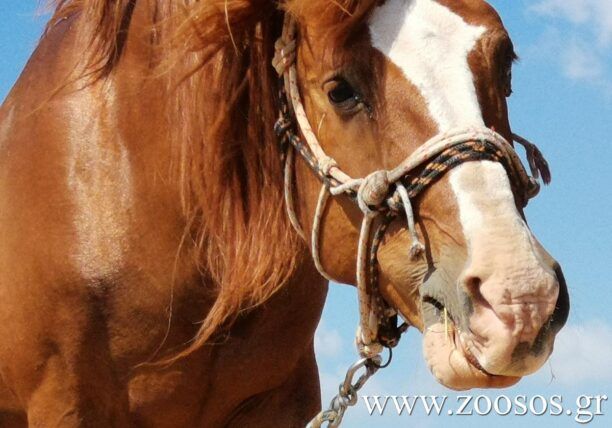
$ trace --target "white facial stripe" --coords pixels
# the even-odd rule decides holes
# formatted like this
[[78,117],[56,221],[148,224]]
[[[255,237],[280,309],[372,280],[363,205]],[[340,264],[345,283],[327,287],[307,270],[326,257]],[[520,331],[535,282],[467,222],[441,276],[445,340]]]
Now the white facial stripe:
[[[459,16],[433,0],[387,0],[383,5],[375,10],[369,23],[373,46],[383,53],[402,70],[403,74],[420,92],[427,104],[431,117],[437,123],[440,133],[456,127],[484,124],[468,59],[469,55],[478,40],[485,32],[487,28],[469,25]],[[456,197],[460,213],[460,219],[471,255],[505,258],[511,251],[528,267],[538,263],[531,247],[531,234],[517,211],[507,174],[501,164],[489,162],[470,162],[453,169],[449,174],[452,189]],[[503,265],[504,261],[499,258],[498,263]]]
[[[531,253],[531,244],[528,230],[517,210],[507,173],[499,162],[483,161],[465,163],[454,169],[450,176],[451,186],[456,196],[460,211],[460,220],[470,247],[479,249],[487,247],[490,243],[490,236],[496,236],[495,242],[501,246],[511,245],[513,252],[517,250]],[[502,251],[489,252],[488,257],[494,258],[498,256],[505,258],[511,248],[507,247]]]
[[407,79],[417,87],[426,101],[432,117],[438,125],[440,133],[457,126],[484,125],[473,81],[473,76],[468,63],[468,56],[477,41],[485,31],[485,27],[478,27],[467,24],[462,18],[443,6],[432,0],[387,0],[383,5],[375,10],[369,22],[372,44],[400,68]]

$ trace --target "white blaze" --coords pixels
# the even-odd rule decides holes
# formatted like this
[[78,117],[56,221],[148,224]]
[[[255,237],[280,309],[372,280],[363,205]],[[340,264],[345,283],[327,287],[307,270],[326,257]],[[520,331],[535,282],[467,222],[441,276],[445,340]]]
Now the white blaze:
[[432,117],[438,125],[440,133],[457,126],[484,124],[473,81],[473,77],[468,62],[468,56],[477,41],[485,31],[485,27],[469,25],[459,16],[432,0],[387,0],[383,5],[375,10],[370,22],[370,29],[373,46],[379,50],[401,69],[408,80],[418,88],[427,103]]
[[[373,46],[379,50],[401,69],[404,75],[420,92],[426,102],[432,119],[437,123],[439,132],[444,132],[452,128],[484,124],[476,92],[473,75],[467,59],[479,39],[486,31],[486,27],[470,25],[461,17],[433,0],[387,0],[383,5],[375,10],[369,24]],[[458,201],[461,222],[470,247],[487,245],[489,233],[493,232],[525,238],[529,235],[516,209],[507,174],[499,163],[487,162],[469,162],[450,171],[450,183]]]

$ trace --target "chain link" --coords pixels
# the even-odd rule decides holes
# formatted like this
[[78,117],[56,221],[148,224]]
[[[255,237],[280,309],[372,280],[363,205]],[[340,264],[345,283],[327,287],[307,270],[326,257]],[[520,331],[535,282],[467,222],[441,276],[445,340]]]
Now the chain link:
[[[348,408],[357,404],[359,391],[365,384],[381,367],[382,359],[379,354],[371,358],[364,358],[359,360],[351,366],[347,371],[344,382],[339,387],[339,392],[332,400],[328,409],[320,412],[307,426],[307,428],[320,428],[327,422],[327,428],[336,428],[340,426],[345,413]],[[362,368],[366,370],[354,382],[354,379]]]

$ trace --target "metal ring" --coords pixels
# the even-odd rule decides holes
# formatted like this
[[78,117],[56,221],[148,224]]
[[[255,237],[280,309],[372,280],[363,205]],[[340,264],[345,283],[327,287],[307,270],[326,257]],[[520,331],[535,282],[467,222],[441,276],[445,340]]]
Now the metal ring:
[[393,351],[391,347],[386,347],[387,350],[388,348],[389,353],[388,360],[383,364],[378,363],[372,359],[371,364],[378,369],[383,369],[388,367],[392,361],[393,353]]

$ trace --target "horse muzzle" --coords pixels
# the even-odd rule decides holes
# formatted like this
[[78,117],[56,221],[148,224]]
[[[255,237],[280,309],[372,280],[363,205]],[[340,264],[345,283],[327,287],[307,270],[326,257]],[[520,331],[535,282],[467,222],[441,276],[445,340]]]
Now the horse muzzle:
[[421,289],[424,330],[423,349],[425,358],[432,373],[439,382],[452,389],[461,390],[473,388],[498,388],[510,386],[521,378],[538,370],[546,361],[552,352],[555,336],[566,322],[569,310],[569,301],[566,284],[559,266],[555,261],[545,269],[522,270],[520,277],[509,275],[508,271],[497,272],[489,276],[475,274],[475,270],[466,269],[452,287],[443,279],[444,275],[434,273],[423,284]]

